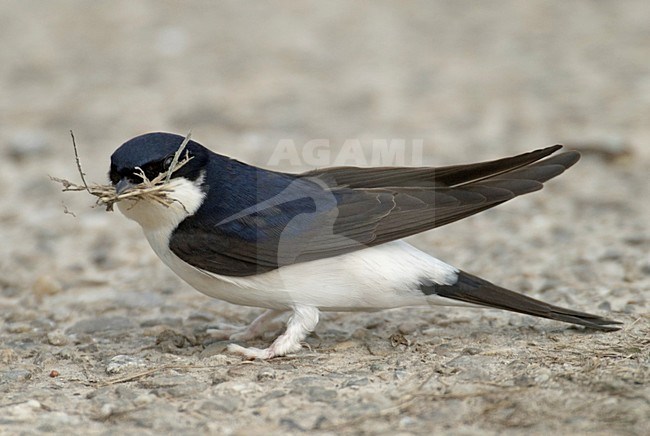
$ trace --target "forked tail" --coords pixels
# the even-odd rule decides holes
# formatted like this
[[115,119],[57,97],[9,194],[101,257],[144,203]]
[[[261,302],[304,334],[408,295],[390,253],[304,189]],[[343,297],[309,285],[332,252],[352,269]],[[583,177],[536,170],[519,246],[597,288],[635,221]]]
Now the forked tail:
[[540,301],[495,285],[476,276],[460,271],[457,282],[452,285],[425,284],[420,287],[426,295],[434,295],[473,304],[506,310],[584,326],[593,329],[605,331],[611,331],[620,330],[620,322],[604,318],[600,316],[564,308]]

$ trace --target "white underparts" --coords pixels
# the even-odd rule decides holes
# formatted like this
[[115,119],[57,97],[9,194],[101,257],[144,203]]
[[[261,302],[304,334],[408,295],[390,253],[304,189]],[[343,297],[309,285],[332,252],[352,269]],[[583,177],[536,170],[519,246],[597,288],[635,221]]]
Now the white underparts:
[[452,301],[433,296],[425,296],[419,288],[424,281],[445,285],[457,283],[458,270],[402,241],[396,241],[338,256],[290,265],[261,274],[244,277],[221,276],[197,268],[183,261],[170,250],[168,245],[171,234],[182,220],[195,213],[201,205],[205,195],[200,186],[201,181],[193,182],[183,178],[171,179],[173,191],[171,196],[177,200],[169,207],[153,202],[142,200],[135,202],[126,201],[118,203],[119,209],[128,217],[139,223],[155,253],[182,279],[204,294],[236,304],[272,309],[276,311],[292,311],[285,333],[278,337],[269,348],[262,350],[232,346],[230,350],[251,358],[268,358],[294,352],[300,349],[300,342],[316,327],[319,311],[359,311],[432,304],[448,304]]
[[199,208],[204,200],[205,194],[201,188],[203,175],[198,180],[193,182],[185,178],[172,178],[169,183],[169,189],[173,191],[169,196],[175,200],[169,206],[153,201],[149,201],[141,199],[133,200],[124,200],[117,203],[120,211],[127,217],[139,223],[145,231],[160,231],[169,235],[178,225],[182,221],[189,216],[193,215]]

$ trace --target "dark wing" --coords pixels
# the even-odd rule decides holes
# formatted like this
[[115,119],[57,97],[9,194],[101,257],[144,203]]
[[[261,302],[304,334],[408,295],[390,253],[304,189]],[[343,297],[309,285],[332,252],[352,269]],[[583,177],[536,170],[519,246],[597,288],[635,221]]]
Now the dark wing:
[[552,154],[563,147],[560,144],[514,156],[491,161],[443,167],[375,167],[366,168],[346,166],[317,169],[302,174],[302,176],[317,177],[331,184],[353,188],[404,187],[450,187],[490,177],[528,165]]
[[[375,219],[372,234],[363,234],[362,243],[366,245],[375,245],[399,239],[459,220],[495,206],[520,195],[541,189],[544,182],[560,174],[579,160],[579,153],[571,151],[539,161],[545,157],[562,147],[555,146],[517,156],[484,163],[439,168],[419,169],[414,182],[408,182],[413,175],[410,168],[387,168],[367,173],[372,188],[365,188],[353,168],[334,168],[336,181],[354,188],[349,191],[373,195],[380,204],[385,204],[384,214]],[[359,217],[368,216],[362,209],[368,204],[354,200],[355,193],[350,200],[345,199],[338,205],[339,213],[334,228],[336,234],[359,238]],[[396,187],[382,187],[385,183],[400,184]],[[325,180],[333,174],[325,169]],[[434,187],[420,187],[416,184],[427,184]],[[399,170],[406,170],[407,175],[401,174]]]
[[557,146],[491,162],[440,168],[389,168],[367,169],[344,167],[313,171],[301,175],[272,197],[263,196],[255,206],[218,220],[200,213],[185,220],[172,235],[170,247],[177,255],[193,265],[218,274],[237,276],[246,276],[271,270],[280,266],[334,256],[410,236],[461,219],[497,205],[520,195],[541,189],[543,182],[562,173],[579,159],[578,152],[567,152],[540,161],[561,147]]

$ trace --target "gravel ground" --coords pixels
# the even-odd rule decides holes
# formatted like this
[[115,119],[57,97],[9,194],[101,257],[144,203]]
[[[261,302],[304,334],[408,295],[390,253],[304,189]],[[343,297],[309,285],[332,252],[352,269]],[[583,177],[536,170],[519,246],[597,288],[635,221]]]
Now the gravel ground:
[[[607,2],[520,1],[486,2],[445,1],[349,3],[138,2],[26,1],[0,2],[0,168],[0,434],[281,434],[311,431],[322,434],[648,434],[650,430],[649,312],[650,266],[650,3],[643,1]],[[153,129],[186,133],[216,151],[255,164],[294,171],[307,170],[317,157],[306,152],[308,140],[327,138],[332,162],[357,139],[365,155],[356,154],[356,163],[372,163],[373,140],[404,139],[407,151],[423,149],[405,164],[446,164],[494,158],[560,142],[584,151],[582,161],[544,190],[456,224],[412,238],[413,244],[477,275],[544,300],[601,314],[625,322],[623,331],[605,334],[500,311],[451,308],[414,308],[366,314],[326,314],[301,353],[264,362],[246,362],[224,352],[225,344],[211,339],[205,329],[219,322],[245,324],[261,311],[211,300],[182,283],[155,257],[136,225],[119,214],[91,208],[89,195],[61,193],[48,174],[76,180],[68,129],[74,129],[89,179],[103,183],[112,151],[128,138]],[[300,158],[277,160],[278,146],[295,145]]]

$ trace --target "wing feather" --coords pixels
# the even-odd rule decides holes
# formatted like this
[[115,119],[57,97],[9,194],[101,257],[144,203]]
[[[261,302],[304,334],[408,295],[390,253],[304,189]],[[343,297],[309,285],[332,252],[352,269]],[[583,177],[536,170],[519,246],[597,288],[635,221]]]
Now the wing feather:
[[[406,237],[465,218],[521,195],[541,189],[544,182],[560,174],[579,160],[579,153],[571,151],[543,159],[558,150],[559,145],[512,157],[481,163],[439,168],[362,168],[343,167],[312,171],[296,176],[283,191],[270,198],[260,198],[259,207],[248,213],[240,213],[233,219],[214,221],[204,215],[196,219],[188,218],[176,229],[170,241],[172,251],[194,266],[222,275],[244,276],[266,272],[284,265],[334,256]],[[255,237],[241,238],[242,231]]]

